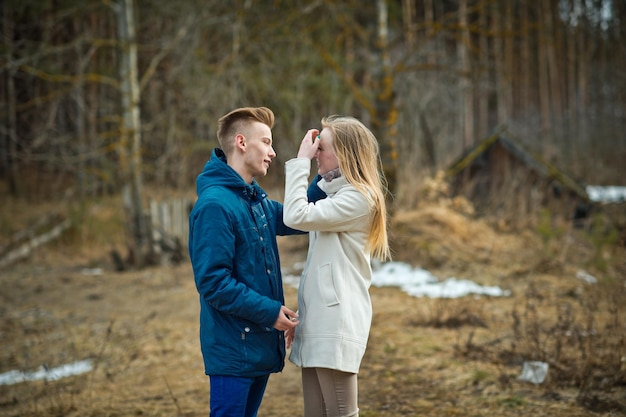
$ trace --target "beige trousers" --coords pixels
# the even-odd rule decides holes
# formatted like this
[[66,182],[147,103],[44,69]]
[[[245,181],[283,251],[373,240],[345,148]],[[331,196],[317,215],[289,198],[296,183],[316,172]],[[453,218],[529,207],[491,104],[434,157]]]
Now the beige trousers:
[[304,417],[358,417],[359,412],[358,405],[358,386],[356,373],[348,373],[336,370],[324,368],[302,368],[302,381],[304,401]]

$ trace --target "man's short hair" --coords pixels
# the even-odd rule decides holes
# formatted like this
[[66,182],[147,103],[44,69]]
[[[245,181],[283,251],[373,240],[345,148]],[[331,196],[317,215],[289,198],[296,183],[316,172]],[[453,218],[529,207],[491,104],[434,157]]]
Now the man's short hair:
[[266,125],[272,130],[275,119],[273,111],[266,107],[244,107],[233,110],[219,119],[218,124],[217,137],[221,147],[227,157],[233,152],[234,148],[233,137],[239,133],[251,122],[257,121]]

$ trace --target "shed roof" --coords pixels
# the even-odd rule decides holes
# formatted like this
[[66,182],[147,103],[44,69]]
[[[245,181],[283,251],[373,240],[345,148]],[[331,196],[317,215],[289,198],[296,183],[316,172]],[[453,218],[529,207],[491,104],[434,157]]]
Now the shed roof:
[[542,177],[551,179],[558,182],[568,189],[572,191],[585,201],[589,202],[590,198],[584,186],[557,167],[547,162],[537,155],[527,150],[516,141],[510,137],[506,137],[499,132],[485,139],[473,147],[469,149],[447,169],[446,174],[449,177],[455,177],[471,165],[477,158],[486,153],[494,146],[498,144],[519,161]]

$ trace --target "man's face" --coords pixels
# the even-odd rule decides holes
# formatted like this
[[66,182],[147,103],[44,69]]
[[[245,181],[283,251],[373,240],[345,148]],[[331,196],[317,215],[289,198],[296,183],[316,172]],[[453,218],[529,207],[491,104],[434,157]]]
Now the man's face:
[[245,152],[243,155],[243,168],[245,177],[253,178],[259,176],[265,176],[273,159],[277,156],[272,145],[272,133],[270,127],[260,122],[253,122],[246,131],[245,138]]

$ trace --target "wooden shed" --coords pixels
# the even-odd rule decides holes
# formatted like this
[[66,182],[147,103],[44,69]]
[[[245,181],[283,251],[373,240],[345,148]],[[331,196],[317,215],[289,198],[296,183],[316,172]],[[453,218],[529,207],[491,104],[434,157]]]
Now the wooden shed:
[[543,213],[574,220],[586,217],[592,205],[584,186],[573,179],[561,170],[528,151],[513,139],[496,133],[469,150],[450,166],[447,172],[453,196],[463,196],[473,203],[477,214],[483,216],[496,217],[514,225],[525,225],[535,220]]

